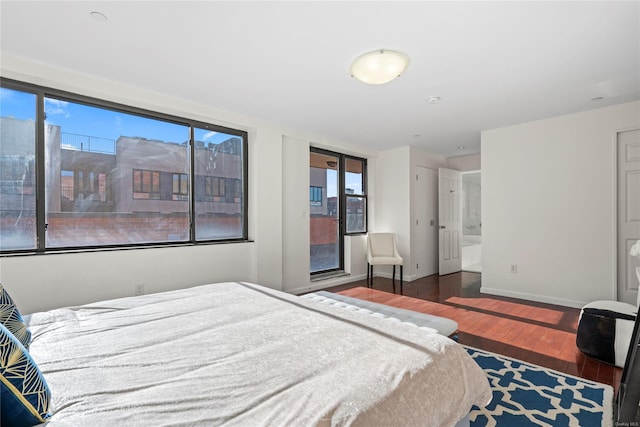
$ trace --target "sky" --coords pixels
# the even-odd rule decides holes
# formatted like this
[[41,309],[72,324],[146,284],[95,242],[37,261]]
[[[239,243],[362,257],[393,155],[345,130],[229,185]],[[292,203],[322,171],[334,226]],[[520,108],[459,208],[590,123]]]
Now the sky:
[[[116,140],[121,136],[138,137],[181,144],[189,139],[189,130],[188,126],[147,118],[126,113],[88,106],[49,97],[45,99],[45,111],[48,124],[60,125],[62,132]],[[0,117],[12,117],[23,120],[35,120],[36,100],[35,95],[6,88],[0,88]],[[228,139],[229,135],[210,131],[205,129],[195,129],[195,140],[200,141],[218,143]]]
[[[147,118],[126,113],[88,106],[49,97],[45,99],[45,111],[48,124],[59,125],[63,133],[117,140],[119,136],[142,137],[149,139],[181,144],[189,139],[189,127],[154,119]],[[36,95],[6,88],[0,88],[0,117],[12,117],[22,120],[35,120],[36,112]],[[219,143],[229,138],[227,134],[214,132],[204,129],[195,129],[195,137],[196,141]],[[346,173],[346,187],[356,190],[356,194],[362,193],[362,175]],[[337,176],[333,170],[327,170],[327,196],[332,197],[337,195]]]

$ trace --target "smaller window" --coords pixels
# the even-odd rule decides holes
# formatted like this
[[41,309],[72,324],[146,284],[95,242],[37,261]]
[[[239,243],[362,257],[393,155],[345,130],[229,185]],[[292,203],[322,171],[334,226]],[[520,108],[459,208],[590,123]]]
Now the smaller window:
[[78,171],[78,175],[77,173],[78,179],[78,192],[81,194],[83,194],[84,190],[84,175],[83,171]]
[[172,173],[172,200],[188,200],[188,174]]
[[313,206],[322,206],[323,194],[323,187],[311,186],[310,189],[310,205]]
[[349,157],[345,157],[345,175],[344,206],[346,218],[345,225],[345,234],[358,233],[364,233],[367,229],[367,205],[366,182],[366,160],[361,158]]
[[366,199],[362,197],[352,196],[346,196],[346,233],[362,233],[366,232]]
[[75,198],[74,171],[62,170],[61,173],[61,195],[63,199],[72,202],[76,199]]
[[[144,170],[138,169],[133,169],[133,199],[160,199],[160,171],[154,171]],[[82,181],[82,177],[80,177],[80,181]]]
[[205,184],[205,196],[208,198],[219,197],[223,197],[225,194],[225,179],[223,178],[208,176],[204,176]]
[[225,179],[223,178],[214,178],[214,196],[219,197],[220,197],[224,196],[225,192]]

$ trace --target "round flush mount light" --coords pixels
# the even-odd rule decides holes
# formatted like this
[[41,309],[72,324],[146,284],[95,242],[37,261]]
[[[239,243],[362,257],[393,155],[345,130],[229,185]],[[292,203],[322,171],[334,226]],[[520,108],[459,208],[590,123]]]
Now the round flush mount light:
[[401,75],[406,69],[409,63],[409,57],[405,54],[401,52],[390,50],[380,49],[362,55],[355,59],[351,66],[350,71],[352,76],[365,83],[374,85],[387,83]]
[[90,12],[90,15],[93,20],[100,22],[106,22],[108,19],[107,15],[101,12],[97,11],[94,11]]
[[593,102],[595,102],[601,101],[605,98],[601,96],[593,98],[590,100]]

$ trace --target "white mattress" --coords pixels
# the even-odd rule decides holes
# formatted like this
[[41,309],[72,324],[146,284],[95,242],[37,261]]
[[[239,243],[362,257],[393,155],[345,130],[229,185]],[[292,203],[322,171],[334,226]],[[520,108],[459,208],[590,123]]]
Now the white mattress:
[[220,283],[177,291],[127,298],[33,314],[28,318],[33,337],[30,352],[43,373],[52,393],[52,416],[48,426],[161,426],[165,425],[286,426],[328,425],[451,426],[466,415],[473,404],[483,406],[492,399],[487,377],[461,346],[441,335],[310,301],[255,285],[243,283]]

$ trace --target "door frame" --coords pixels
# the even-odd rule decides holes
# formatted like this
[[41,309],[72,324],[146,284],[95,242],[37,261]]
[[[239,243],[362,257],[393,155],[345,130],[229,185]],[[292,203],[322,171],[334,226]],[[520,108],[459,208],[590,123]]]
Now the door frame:
[[[413,249],[416,255],[413,259],[416,264],[416,278],[426,277],[438,273],[439,244],[438,239],[439,230],[438,229],[438,170],[417,164],[416,169],[416,181],[420,182],[419,176],[421,173],[421,169],[424,169],[425,182],[420,184],[416,183],[416,190],[413,196],[415,198],[422,198],[425,202],[427,206],[431,206],[432,210],[432,218],[418,218],[418,206],[416,203],[416,216],[414,224],[417,228],[421,219],[425,221],[422,226],[432,228],[431,232],[433,235],[433,240],[422,241],[419,234]],[[424,183],[426,192],[424,195],[418,191]],[[421,245],[425,249],[423,253],[417,248]],[[433,189],[429,189],[429,183],[433,183]],[[432,260],[428,259],[428,255],[432,255]],[[429,209],[425,209],[425,214],[428,213]],[[423,258],[419,257],[422,255],[426,256]],[[431,190],[433,194],[429,194]],[[419,269],[418,265],[422,266]]]
[[[462,175],[461,171],[447,168],[438,168],[438,239],[439,243],[438,254],[438,273],[440,276],[457,272],[462,271],[461,256],[462,223],[461,212],[461,201]],[[457,183],[456,189],[449,191],[456,194],[453,206],[455,213],[452,221],[447,221],[443,214],[444,205],[442,196],[443,182],[444,175],[455,175],[455,180]],[[453,248],[451,245],[452,241],[449,242],[449,246],[451,258],[445,259],[445,244],[444,233],[451,231],[453,234]],[[452,223],[454,225],[453,229],[447,229],[447,226],[451,227]]]
[[[613,240],[612,244],[614,249],[611,262],[613,267],[612,272],[612,299],[617,301],[620,297],[618,291],[619,287],[620,265],[620,256],[627,256],[628,253],[620,254],[619,248],[620,244],[619,240],[619,226],[620,228],[618,213],[619,215],[619,179],[618,138],[619,134],[626,132],[640,130],[640,126],[632,126],[630,127],[620,128],[613,131],[611,147],[612,152],[613,172],[612,204],[613,208],[613,217],[612,232]],[[639,291],[640,293],[640,284]]]
[[[480,179],[482,180],[482,169],[475,169],[469,170],[461,171],[461,192],[464,196],[464,175],[471,174],[476,174],[474,173],[480,174]],[[461,240],[464,241],[464,216],[462,215],[464,203],[464,200],[461,200],[460,205],[461,203],[461,219],[463,222],[463,227],[461,233]],[[464,265],[464,257],[463,252],[464,243],[461,243],[461,259]],[[480,221],[480,236],[482,239],[482,227],[481,229],[482,218]],[[480,192],[481,206],[482,204],[482,189],[481,187]],[[466,271],[463,267],[461,271]]]
[[[336,199],[337,207],[336,211],[337,215],[337,233],[336,237],[338,245],[338,267],[313,271],[308,271],[312,277],[328,274],[338,273],[344,271],[344,250],[343,201],[341,195],[341,190],[344,186],[342,170],[344,166],[343,154],[311,146],[309,149],[309,153],[310,157],[314,153],[326,156],[335,157],[337,161],[336,167],[337,173],[337,192]],[[311,210],[309,216],[309,220],[311,223]],[[312,166],[310,164],[309,169],[309,173]]]

